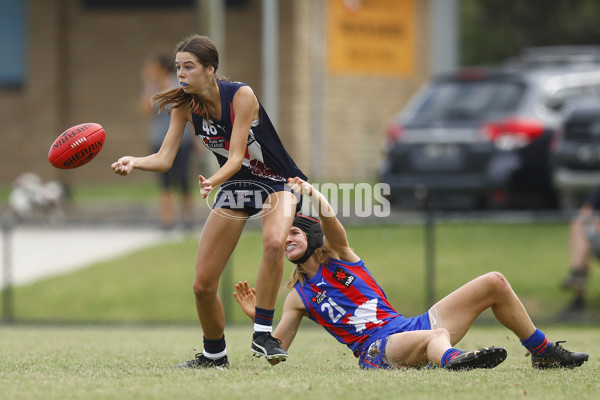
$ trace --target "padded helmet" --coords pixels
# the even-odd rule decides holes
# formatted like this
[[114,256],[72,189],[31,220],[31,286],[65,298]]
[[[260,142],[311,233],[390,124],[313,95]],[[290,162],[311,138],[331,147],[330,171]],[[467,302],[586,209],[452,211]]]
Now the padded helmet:
[[307,240],[307,249],[303,256],[296,260],[289,260],[296,264],[303,264],[313,254],[315,250],[323,246],[323,233],[321,227],[321,223],[318,218],[297,214],[292,225],[300,229],[306,234]]

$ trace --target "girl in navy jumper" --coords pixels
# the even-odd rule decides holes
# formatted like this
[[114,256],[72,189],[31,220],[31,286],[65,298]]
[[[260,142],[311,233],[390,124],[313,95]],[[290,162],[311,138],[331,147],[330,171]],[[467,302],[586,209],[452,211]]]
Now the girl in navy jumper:
[[252,217],[260,217],[263,231],[263,258],[258,272],[254,332],[251,348],[255,356],[263,356],[270,360],[284,361],[288,355],[281,347],[280,342],[271,336],[274,307],[283,272],[285,241],[301,199],[286,185],[287,179],[294,176],[305,177],[286,151],[264,109],[250,87],[242,83],[218,79],[216,73],[219,63],[218,52],[213,42],[205,36],[192,35],[177,43],[175,61],[179,86],[157,94],[152,98],[161,110],[167,110],[171,113],[170,124],[166,136],[158,152],[145,157],[123,156],[111,166],[118,175],[126,175],[134,169],[163,172],[170,168],[182,138],[186,123],[191,123],[205,146],[215,154],[221,168],[209,177],[199,176],[201,194],[204,199],[215,189],[219,188],[213,208],[202,230],[197,253],[195,278],[193,287],[196,306],[204,337],[204,350],[192,360],[178,366],[197,368],[211,367],[226,368],[228,364],[224,333],[225,315],[218,293],[219,279],[237,243],[247,220]]

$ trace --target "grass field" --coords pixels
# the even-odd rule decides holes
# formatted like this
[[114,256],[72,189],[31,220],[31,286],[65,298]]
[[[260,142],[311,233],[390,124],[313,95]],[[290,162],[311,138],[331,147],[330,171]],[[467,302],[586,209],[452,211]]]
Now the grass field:
[[262,359],[254,359],[249,352],[251,328],[249,323],[226,328],[231,368],[225,371],[207,370],[181,370],[173,368],[175,364],[190,359],[201,344],[200,328],[173,327],[76,327],[24,326],[0,327],[0,397],[4,399],[185,399],[189,398],[278,400],[283,399],[426,399],[443,398],[447,400],[460,399],[600,399],[600,385],[598,378],[600,346],[597,329],[587,328],[577,329],[542,327],[552,340],[566,339],[568,348],[588,352],[593,355],[583,367],[571,370],[538,371],[532,368],[523,348],[511,333],[501,328],[475,327],[460,344],[463,348],[493,345],[506,347],[509,353],[507,360],[495,369],[464,372],[452,372],[439,369],[426,370],[364,371],[358,368],[356,360],[348,350],[319,328],[303,324],[290,350],[290,359],[285,363],[272,367]]
[[[566,348],[591,353],[590,361],[581,368],[570,370],[539,371],[531,368],[531,361],[514,335],[496,323],[476,325],[457,347],[469,349],[487,345],[504,346],[510,352],[507,360],[496,369],[456,373],[440,370],[361,371],[351,353],[321,329],[306,320],[291,348],[289,362],[271,368],[264,360],[251,358],[249,351],[251,324],[232,302],[230,285],[223,290],[230,320],[226,332],[232,369],[225,371],[190,371],[173,369],[174,364],[191,359],[196,351],[200,351],[202,333],[196,319],[191,288],[197,239],[195,235],[96,264],[67,275],[52,277],[14,290],[17,321],[41,322],[58,321],[79,322],[75,325],[30,324],[0,325],[0,399],[172,399],[176,398],[261,399],[329,398],[334,399],[469,399],[473,398],[582,399],[600,399],[599,369],[600,329],[597,325],[547,324],[568,299],[568,294],[559,291],[558,284],[566,270],[566,223],[521,224],[447,224],[436,227],[436,298],[442,296],[473,277],[496,269],[506,275],[534,318],[553,341],[567,339]],[[385,290],[392,304],[407,316],[425,311],[423,227],[417,225],[397,226],[349,227],[348,232],[352,246],[364,259]],[[260,232],[249,230],[242,237],[224,279],[229,282],[246,279],[253,283],[260,258]],[[590,292],[590,313],[597,317],[599,308],[600,281],[596,272],[592,277]],[[277,304],[279,309],[286,293],[283,289]],[[292,269],[287,263],[285,276]],[[104,322],[126,323],[111,325]]]

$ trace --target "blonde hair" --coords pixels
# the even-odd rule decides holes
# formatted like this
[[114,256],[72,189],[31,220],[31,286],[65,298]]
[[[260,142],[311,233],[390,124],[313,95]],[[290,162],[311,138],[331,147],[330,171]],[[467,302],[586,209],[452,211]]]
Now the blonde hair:
[[[302,267],[300,264],[296,264],[289,279],[285,282],[285,287],[289,289],[293,289],[297,283],[304,285],[307,279],[306,274],[302,269]],[[320,264],[326,264],[330,262],[330,257],[326,247],[324,246],[315,250],[311,257],[314,257],[316,261]]]
[[[158,106],[159,113],[164,111],[171,105],[176,108],[187,105],[192,112],[196,112],[202,117],[206,119],[214,118],[203,99],[196,95],[185,93],[182,87],[174,87],[155,94],[152,98],[152,102]],[[213,66],[215,75],[218,80],[228,80],[225,78],[219,78],[216,74],[219,64],[219,58],[218,51],[215,45],[207,36],[202,36],[197,34],[193,34],[178,42],[175,48],[175,52],[189,52],[196,58],[199,63],[205,67]]]

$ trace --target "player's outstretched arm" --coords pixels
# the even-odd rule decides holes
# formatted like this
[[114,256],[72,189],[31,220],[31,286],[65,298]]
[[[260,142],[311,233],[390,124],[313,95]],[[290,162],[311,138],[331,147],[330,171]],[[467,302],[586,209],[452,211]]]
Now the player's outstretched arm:
[[325,196],[309,183],[297,177],[288,179],[288,184],[295,192],[304,194],[309,196],[313,207],[317,212],[322,223],[321,227],[327,242],[328,248],[332,249],[336,254],[331,256],[350,262],[356,262],[361,259],[354,253],[350,247],[345,229],[336,216],[333,208]]
[[183,107],[173,108],[171,114],[170,125],[160,149],[157,153],[142,157],[125,156],[120,158],[110,166],[116,174],[126,176],[134,169],[139,169],[144,171],[157,172],[166,172],[171,168],[181,142],[186,124],[191,117],[188,118],[187,112]]
[[283,306],[282,315],[281,319],[276,328],[273,334],[273,336],[281,340],[282,348],[287,351],[294,339],[297,332],[303,316],[306,314],[306,310],[300,297],[296,291],[292,290],[287,296]]

